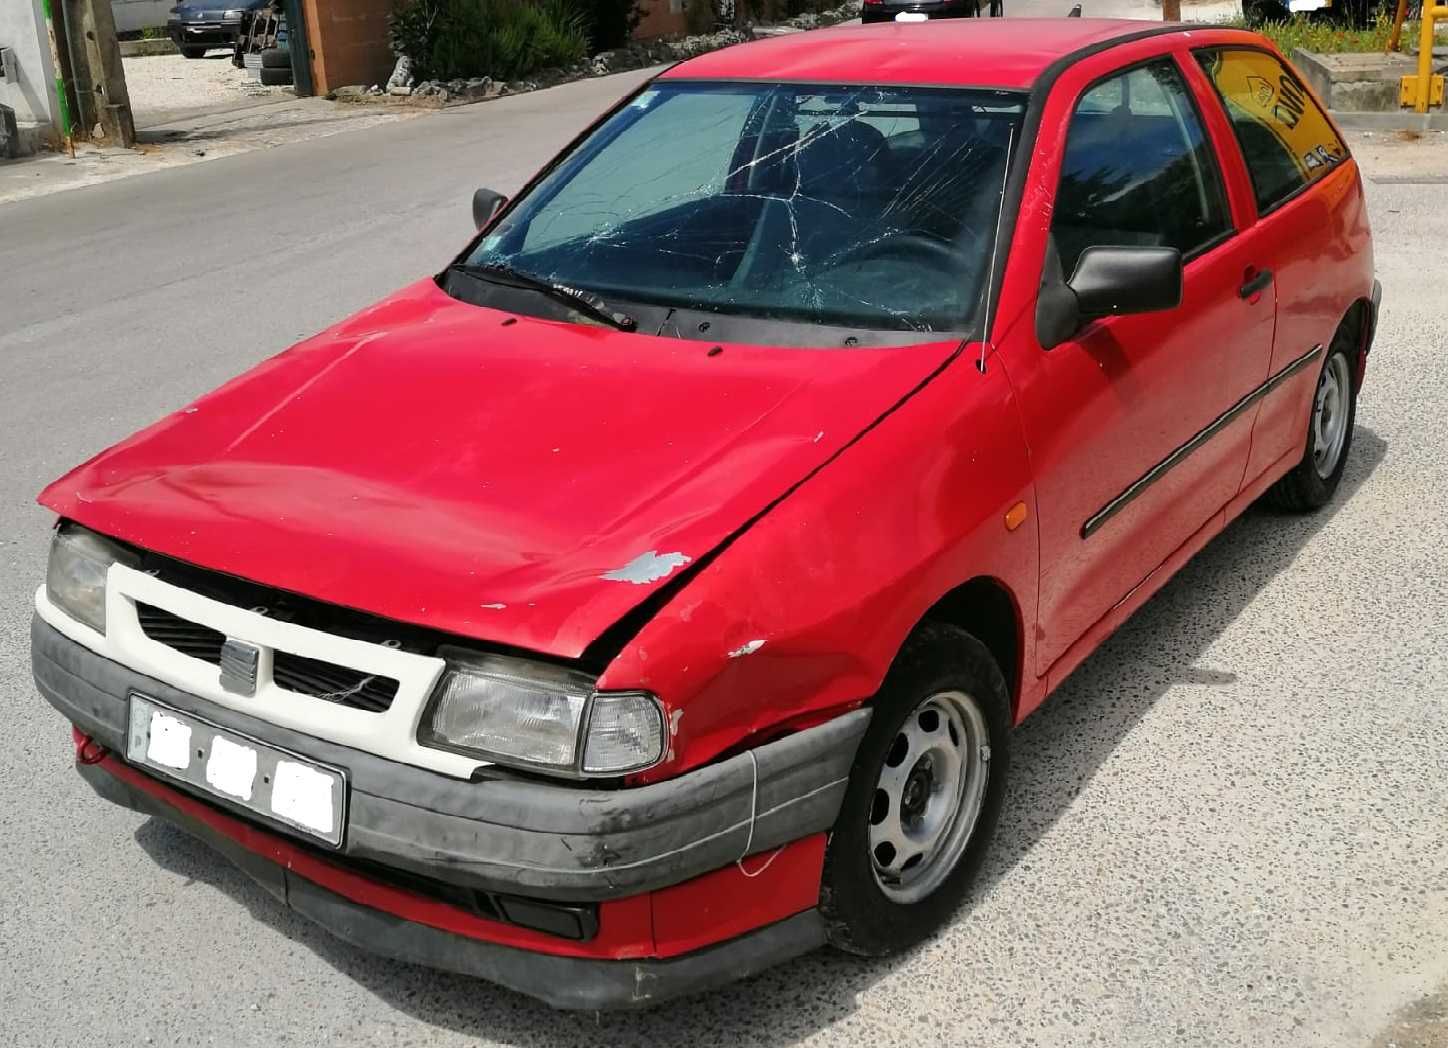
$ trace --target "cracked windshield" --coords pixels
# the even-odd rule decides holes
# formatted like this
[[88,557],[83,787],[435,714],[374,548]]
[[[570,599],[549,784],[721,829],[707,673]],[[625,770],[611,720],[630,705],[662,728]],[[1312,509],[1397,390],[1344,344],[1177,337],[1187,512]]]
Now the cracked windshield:
[[[679,83],[654,85],[612,116],[504,218],[466,262],[475,273],[512,276],[585,298],[594,316],[643,331],[662,331],[673,309],[782,322],[884,331],[957,332],[970,327],[990,268],[1005,171],[1024,105],[1020,96],[1002,92],[899,87]],[[798,332],[779,341],[800,343]]]

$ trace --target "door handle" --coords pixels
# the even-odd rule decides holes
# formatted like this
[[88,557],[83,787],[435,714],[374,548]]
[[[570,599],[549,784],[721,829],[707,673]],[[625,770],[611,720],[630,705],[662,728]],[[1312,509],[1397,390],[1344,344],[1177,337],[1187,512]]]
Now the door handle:
[[1243,283],[1239,289],[1239,298],[1248,299],[1266,289],[1273,282],[1273,274],[1271,270],[1263,269],[1258,271]]

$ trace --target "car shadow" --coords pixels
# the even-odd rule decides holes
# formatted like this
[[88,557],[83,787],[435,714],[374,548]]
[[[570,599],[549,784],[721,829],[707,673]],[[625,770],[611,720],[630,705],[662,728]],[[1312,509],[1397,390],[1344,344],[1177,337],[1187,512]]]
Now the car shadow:
[[[1015,734],[1010,785],[992,854],[954,923],[968,921],[975,901],[994,889],[1061,817],[1136,724],[1175,684],[1231,684],[1235,674],[1197,665],[1197,659],[1275,576],[1289,569],[1300,552],[1369,477],[1385,456],[1387,444],[1360,424],[1339,493],[1331,505],[1315,515],[1293,517],[1254,506],[1214,540],[1093,654]],[[681,1029],[708,1030],[713,1040],[773,1046],[791,1044],[847,1018],[856,1009],[858,996],[912,958],[912,953],[872,961],[825,949],[710,993],[635,1013],[559,1013],[523,995],[476,980],[375,957],[336,939],[287,909],[204,845],[161,820],[151,818],[136,831],[136,841],[161,867],[213,886],[246,905],[250,912],[395,1008],[426,1023],[468,1035],[520,1043],[677,1043]]]

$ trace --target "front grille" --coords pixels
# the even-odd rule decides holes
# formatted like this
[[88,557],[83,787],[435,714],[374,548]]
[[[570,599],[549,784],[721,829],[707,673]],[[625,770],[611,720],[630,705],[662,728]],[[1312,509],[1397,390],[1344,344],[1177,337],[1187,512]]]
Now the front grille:
[[375,712],[383,712],[390,708],[399,686],[396,680],[369,674],[350,668],[277,650],[274,655],[273,676],[275,683],[286,689],[354,708]]
[[223,633],[200,624],[191,622],[157,607],[137,602],[136,607],[141,628],[148,638],[168,646],[185,655],[219,666],[221,648],[226,639]]
[[[387,711],[396,696],[399,685],[396,680],[370,674],[351,668],[282,651],[274,651],[273,678],[276,684],[284,689],[352,708],[373,712]],[[137,602],[138,621],[145,636],[185,655],[219,666],[225,635],[209,627],[189,621],[161,608]]]

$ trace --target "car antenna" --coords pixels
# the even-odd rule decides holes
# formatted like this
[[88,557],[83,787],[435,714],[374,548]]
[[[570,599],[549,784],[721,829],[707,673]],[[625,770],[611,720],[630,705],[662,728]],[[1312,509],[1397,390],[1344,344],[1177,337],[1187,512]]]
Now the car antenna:
[[1014,135],[1014,124],[1009,129],[1008,141],[1003,166],[1003,174],[997,216],[997,225],[992,250],[990,266],[988,273],[987,298],[981,342],[981,353],[977,367],[979,372],[984,374],[986,370],[985,363],[987,344],[991,335],[991,307],[993,296],[993,281],[996,267],[1004,208],[1004,199],[1010,168]]
[[1077,2],[1068,13],[1066,17],[1071,18],[1080,18],[1082,15],[1082,5]]

